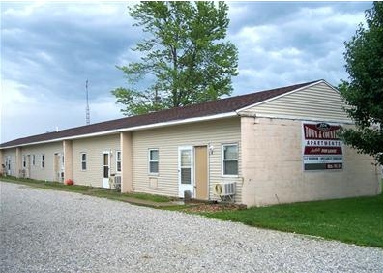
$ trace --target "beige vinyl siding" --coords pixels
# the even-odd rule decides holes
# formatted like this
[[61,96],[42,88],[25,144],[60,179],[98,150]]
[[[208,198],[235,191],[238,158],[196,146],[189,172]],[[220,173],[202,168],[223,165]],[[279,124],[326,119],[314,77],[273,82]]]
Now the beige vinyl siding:
[[[110,167],[110,173],[116,173],[116,151],[120,149],[120,134],[114,134],[111,135],[92,137],[73,140],[73,180],[75,184],[96,187],[102,187],[103,173],[103,152],[112,152],[109,157]],[[86,153],[86,171],[81,170],[81,154]]]
[[[237,188],[236,201],[240,203],[241,191],[241,183],[240,128],[240,118],[230,118],[215,121],[201,122],[186,125],[172,126],[160,129],[140,131],[133,133],[133,161],[134,165],[133,176],[133,187],[134,191],[173,196],[178,196],[178,148],[181,146],[203,146],[210,145],[214,146],[214,150],[213,154],[209,156],[208,161],[209,166],[208,171],[208,177],[210,189],[210,199],[215,199],[212,189],[214,184],[220,182],[237,182]],[[222,177],[222,145],[227,143],[237,143],[239,146],[239,172],[238,177]],[[149,149],[159,149],[159,171],[158,175],[150,175],[148,169],[148,153]]]
[[[27,177],[38,180],[55,181],[57,180],[56,175],[54,170],[54,166],[55,154],[63,154],[63,149],[62,142],[56,142],[52,143],[48,143],[21,147],[21,155],[20,162],[22,162],[22,156],[30,156],[29,169],[27,172]],[[42,167],[42,155],[44,155],[44,167]],[[35,155],[35,166],[32,162],[33,158],[33,155]]]
[[241,114],[252,115],[267,117],[282,117],[302,119],[310,119],[324,121],[351,122],[346,113],[341,109],[344,104],[339,93],[324,82],[320,82],[312,86],[286,95],[271,101],[262,103],[240,112]]

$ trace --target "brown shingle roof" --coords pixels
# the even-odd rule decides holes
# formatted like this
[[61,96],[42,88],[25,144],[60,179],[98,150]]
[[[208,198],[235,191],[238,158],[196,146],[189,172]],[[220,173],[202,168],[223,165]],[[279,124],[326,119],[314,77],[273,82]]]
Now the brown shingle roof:
[[17,139],[1,144],[0,147],[10,147],[57,139],[68,138],[75,136],[106,131],[110,131],[133,128],[138,126],[153,125],[159,123],[202,117],[232,112],[250,105],[270,99],[291,91],[313,84],[318,81],[303,83],[244,95],[213,101],[189,105],[182,107],[178,107],[151,113],[147,114],[129,117],[98,123],[80,127],[73,128],[61,131],[50,132]]

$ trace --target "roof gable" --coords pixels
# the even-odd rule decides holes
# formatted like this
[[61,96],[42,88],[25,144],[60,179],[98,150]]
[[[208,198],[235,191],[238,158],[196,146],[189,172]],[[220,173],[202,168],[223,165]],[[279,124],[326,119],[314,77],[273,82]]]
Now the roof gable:
[[195,118],[199,118],[219,115],[227,113],[234,113],[238,110],[257,103],[269,100],[271,99],[312,84],[319,81],[314,81],[303,83],[264,91],[213,101],[189,105],[182,107],[177,107],[147,114],[128,117],[89,125],[69,129],[55,132],[50,132],[17,139],[1,144],[1,148],[18,146],[42,142],[53,141],[67,138],[68,139],[78,136],[84,136],[94,134],[105,134],[142,126],[147,126],[175,121],[180,121]]
[[331,122],[352,123],[352,120],[348,117],[346,112],[341,108],[347,104],[345,104],[338,90],[325,81],[321,80],[310,85],[282,94],[281,96],[275,97],[267,101],[265,101],[248,106],[238,112],[243,115],[249,115],[259,117],[300,119]]

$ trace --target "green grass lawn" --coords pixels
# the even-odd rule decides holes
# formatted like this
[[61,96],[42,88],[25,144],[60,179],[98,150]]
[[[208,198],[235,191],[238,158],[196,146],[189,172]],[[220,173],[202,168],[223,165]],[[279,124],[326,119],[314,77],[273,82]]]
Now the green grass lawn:
[[227,211],[202,214],[208,217],[216,218],[241,222],[253,226],[284,231],[317,236],[327,239],[332,239],[363,246],[383,247],[383,193],[377,196],[352,198],[332,200],[309,202],[271,206],[272,207],[253,208],[236,211]]

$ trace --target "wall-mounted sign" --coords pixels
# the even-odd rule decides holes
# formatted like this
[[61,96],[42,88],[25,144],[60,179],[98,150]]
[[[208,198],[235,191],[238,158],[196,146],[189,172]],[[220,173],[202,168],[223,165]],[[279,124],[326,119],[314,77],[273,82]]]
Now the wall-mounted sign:
[[343,165],[342,143],[337,134],[341,128],[339,125],[331,125],[327,123],[318,123],[302,122],[302,138],[303,142],[302,144],[303,156],[304,170],[325,170],[342,169]]

